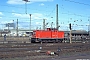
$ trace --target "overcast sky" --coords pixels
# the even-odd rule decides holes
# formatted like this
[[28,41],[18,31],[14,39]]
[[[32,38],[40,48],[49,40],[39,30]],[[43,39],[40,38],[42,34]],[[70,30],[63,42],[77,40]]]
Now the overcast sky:
[[[56,27],[56,4],[58,4],[58,8],[59,12],[58,11],[59,16],[58,14],[59,18],[57,19],[59,19],[59,23],[60,27],[59,30],[69,30],[68,25],[69,27],[69,23],[72,23],[72,29],[75,30],[88,30],[88,27],[89,23],[88,19],[90,19],[90,4],[89,6],[90,0],[28,0],[31,1],[26,3],[27,7],[25,7],[25,2],[21,0],[0,0],[0,25],[1,29],[4,28],[5,28],[4,25],[6,23],[10,23],[10,22],[12,23],[14,19],[14,22],[15,24],[18,18],[19,24],[19,28],[29,29],[30,27],[30,18],[29,14],[33,14],[31,16],[31,29],[36,29],[38,27],[39,30],[40,26],[42,30],[43,19],[46,19],[46,23],[50,23],[46,26],[49,27],[50,27],[51,22],[53,22],[53,27]],[[52,17],[54,18],[51,18]]]

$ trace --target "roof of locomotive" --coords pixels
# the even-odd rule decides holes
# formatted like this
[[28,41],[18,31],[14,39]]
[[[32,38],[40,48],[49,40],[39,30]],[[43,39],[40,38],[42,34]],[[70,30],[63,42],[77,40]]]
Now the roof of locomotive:
[[48,28],[44,30],[33,30],[36,31],[46,31],[57,30],[56,28]]

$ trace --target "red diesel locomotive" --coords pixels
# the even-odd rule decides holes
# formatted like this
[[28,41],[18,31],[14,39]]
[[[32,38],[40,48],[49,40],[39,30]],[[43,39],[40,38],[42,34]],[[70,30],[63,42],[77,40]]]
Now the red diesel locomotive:
[[33,33],[31,40],[31,43],[38,42],[62,42],[64,38],[64,31],[58,31],[57,29],[53,28],[48,28],[45,30],[34,30]]

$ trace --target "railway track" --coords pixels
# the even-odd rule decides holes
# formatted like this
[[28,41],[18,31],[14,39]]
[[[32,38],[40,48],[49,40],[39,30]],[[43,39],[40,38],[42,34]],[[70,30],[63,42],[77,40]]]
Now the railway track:
[[[45,43],[41,44],[37,43],[34,44],[30,43],[15,43],[11,44],[0,44],[0,59],[5,58],[12,58],[19,57],[32,56],[39,56],[46,55],[46,51],[52,51],[56,52],[60,55],[73,52],[75,53],[78,52],[83,52],[90,51],[90,46],[89,48],[90,44],[88,43],[75,43],[71,44],[67,43]],[[60,50],[59,54],[57,51],[59,47]],[[42,47],[42,49],[39,48]]]

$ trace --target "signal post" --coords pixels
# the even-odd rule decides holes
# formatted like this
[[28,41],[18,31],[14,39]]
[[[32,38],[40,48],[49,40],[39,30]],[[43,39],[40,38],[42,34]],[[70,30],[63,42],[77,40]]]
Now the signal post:
[[70,43],[72,43],[72,32],[71,23],[69,24],[70,34]]
[[71,35],[72,30],[70,30],[70,43],[72,43],[72,33]]

